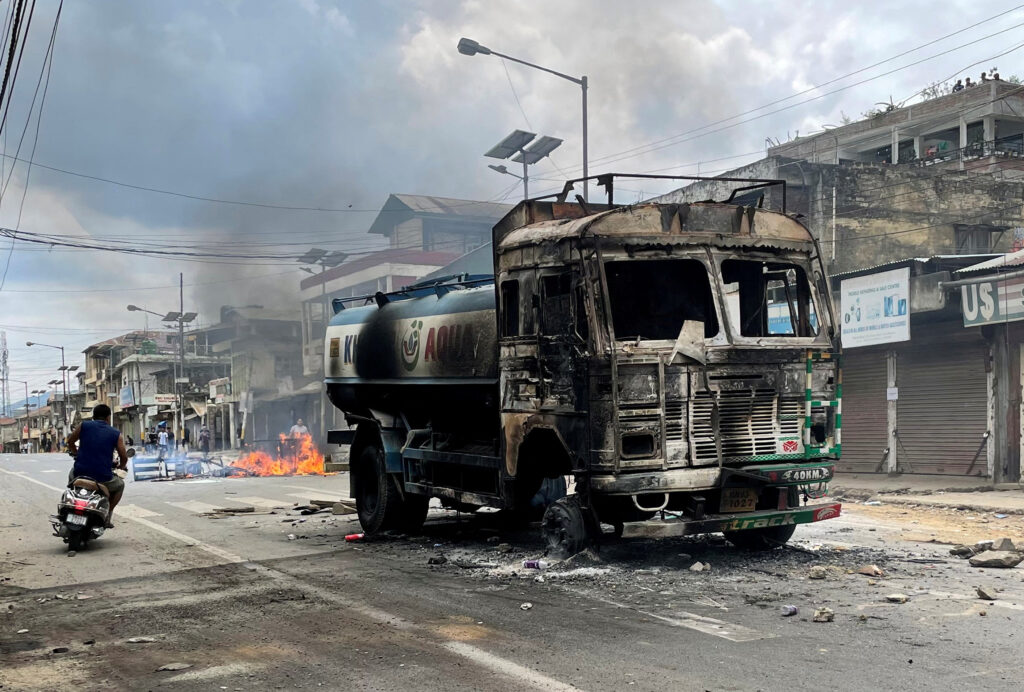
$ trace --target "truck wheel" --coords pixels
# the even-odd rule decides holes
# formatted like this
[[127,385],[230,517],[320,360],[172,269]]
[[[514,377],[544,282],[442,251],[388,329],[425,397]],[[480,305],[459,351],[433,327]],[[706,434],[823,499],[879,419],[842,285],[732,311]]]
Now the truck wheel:
[[547,507],[542,520],[542,531],[547,547],[547,552],[556,557],[568,557],[581,551],[586,545],[589,539],[587,516],[576,495],[561,498]]
[[359,521],[365,533],[372,535],[384,531],[397,521],[401,507],[401,498],[398,490],[386,472],[383,450],[376,444],[371,443],[360,449],[354,470],[356,474],[356,504]]
[[768,550],[783,546],[793,535],[796,528],[793,524],[788,526],[778,526],[744,530],[723,532],[726,539],[736,547],[745,550]]

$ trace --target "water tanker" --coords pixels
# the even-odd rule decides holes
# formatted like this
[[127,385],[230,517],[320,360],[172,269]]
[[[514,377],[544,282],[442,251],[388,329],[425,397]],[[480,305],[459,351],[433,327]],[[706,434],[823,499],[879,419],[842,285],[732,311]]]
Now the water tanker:
[[[608,205],[568,204],[564,199],[523,201],[494,227],[494,277],[448,277],[387,294],[338,301],[326,335],[325,368],[328,397],[345,415],[350,428],[329,433],[330,442],[350,445],[351,489],[364,531],[417,530],[425,519],[429,497],[465,511],[489,505],[527,516],[540,495],[569,476],[575,481],[573,494],[547,498],[541,528],[552,552],[567,554],[603,537],[602,526],[619,536],[676,535],[721,531],[736,545],[766,549],[787,542],[797,525],[839,516],[840,505],[822,500],[841,448],[841,378],[827,283],[814,238],[804,226],[782,212],[726,203],[613,205],[610,191]],[[783,181],[744,181],[746,190]]]

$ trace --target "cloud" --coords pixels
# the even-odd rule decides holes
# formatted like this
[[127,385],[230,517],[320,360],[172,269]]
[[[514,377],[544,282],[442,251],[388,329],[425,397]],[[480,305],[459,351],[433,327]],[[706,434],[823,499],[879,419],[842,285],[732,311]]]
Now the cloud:
[[[707,161],[764,149],[765,138],[812,131],[892,97],[897,100],[1009,45],[1015,36],[1003,35],[845,91],[705,136],[695,136],[738,121],[731,118],[1005,10],[994,2],[889,5],[878,0],[859,2],[679,2],[415,0],[360,4],[330,0],[65,3],[36,158],[43,163],[134,184],[211,197],[309,206],[374,209],[393,191],[482,199],[519,194],[514,182],[487,169],[482,153],[515,127],[560,137],[564,145],[533,169],[536,193],[558,187],[563,176],[580,174],[580,88],[549,74],[487,56],[465,57],[454,49],[461,35],[510,55],[589,80],[591,172],[667,170],[690,174],[734,166],[745,160]],[[365,234],[374,213],[297,212],[202,202],[76,178],[36,168],[21,221],[24,229],[89,236],[127,245],[162,239],[188,248],[218,243],[288,255],[311,246],[362,252],[380,241]],[[175,283],[178,272],[185,273],[186,302],[200,307],[204,319],[215,319],[219,302],[285,302],[293,299],[300,275],[285,257],[275,266],[245,267],[135,258],[118,254],[17,251],[7,284],[13,289],[70,289],[59,294],[0,293],[4,324],[114,330],[135,324],[123,304],[145,300],[161,309],[177,304],[176,290],[136,290]],[[5,150],[14,153],[42,59],[45,29],[56,11],[56,0],[39,0],[34,29],[15,96]],[[1021,21],[1020,11],[858,76],[865,79]],[[21,166],[0,206],[0,225],[15,224],[25,167]],[[669,190],[675,184],[638,180],[618,188],[633,197]],[[677,141],[635,157],[623,158],[637,147],[689,131]],[[78,346],[95,334],[67,330],[62,337]],[[105,286],[125,289],[123,294],[72,292]],[[288,271],[295,274],[255,280],[250,277]],[[29,364],[43,356],[18,352]],[[767,109],[795,104],[821,91]]]

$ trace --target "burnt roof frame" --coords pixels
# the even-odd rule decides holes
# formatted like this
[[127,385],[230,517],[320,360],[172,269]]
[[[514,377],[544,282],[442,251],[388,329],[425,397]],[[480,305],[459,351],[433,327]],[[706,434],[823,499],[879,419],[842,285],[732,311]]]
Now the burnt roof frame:
[[561,192],[531,199],[531,201],[541,200],[554,197],[558,203],[564,203],[575,183],[595,180],[596,184],[605,188],[609,205],[614,206],[614,178],[641,179],[658,179],[704,181],[750,183],[750,184],[733,190],[726,203],[732,202],[737,192],[754,189],[781,186],[782,190],[782,213],[786,214],[787,200],[787,182],[783,179],[740,178],[730,177],[641,174],[636,173],[607,173],[596,175],[571,179],[566,181]]

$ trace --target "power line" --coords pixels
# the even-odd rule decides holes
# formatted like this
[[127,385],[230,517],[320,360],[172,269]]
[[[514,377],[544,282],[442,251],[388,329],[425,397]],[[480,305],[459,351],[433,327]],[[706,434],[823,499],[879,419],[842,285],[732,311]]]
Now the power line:
[[731,120],[742,117],[798,97],[864,72],[957,35],[1004,16],[1024,7],[1024,3],[982,20],[976,23],[927,42],[867,66],[845,74],[788,96],[724,119],[719,120],[685,132],[615,153],[602,158],[617,156],[655,145]]
[[[888,71],[783,107],[713,129],[706,129],[734,120],[739,116],[733,116],[721,119],[700,127],[692,129],[658,141],[591,160],[591,164],[607,164],[640,156],[719,132],[797,107],[881,78],[989,39],[995,36],[1024,26],[1023,22],[1010,27]],[[971,65],[972,66],[993,60],[1019,49],[1023,44],[1019,44],[1009,49]],[[744,113],[752,113],[772,105],[772,103]]]

